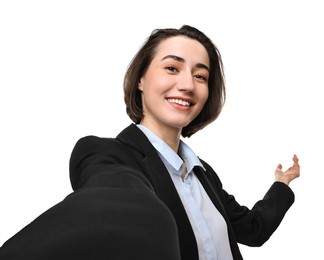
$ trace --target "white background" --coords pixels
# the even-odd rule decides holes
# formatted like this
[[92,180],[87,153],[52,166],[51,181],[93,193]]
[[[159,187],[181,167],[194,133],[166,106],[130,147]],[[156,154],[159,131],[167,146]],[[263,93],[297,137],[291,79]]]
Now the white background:
[[250,207],[261,198],[273,182],[273,172],[278,163],[282,163],[285,169],[292,164],[291,158],[295,152],[300,158],[302,176],[290,184],[296,195],[296,200],[276,232],[265,245],[257,249],[240,245],[244,259],[323,259],[322,242],[320,238],[323,233],[322,187],[323,175],[323,92],[324,82],[323,75],[324,47],[323,32],[324,16],[320,1],[259,1],[202,1],[73,1],[69,0],[43,1],[0,1],[0,113],[1,117],[0,142],[0,245],[43,212],[60,201],[71,192],[68,166],[70,154],[76,141],[81,137],[90,134],[101,136],[114,136],[131,122],[126,115],[123,100],[122,84],[124,73],[131,59],[146,38],[154,28],[179,27],[184,24],[190,24],[205,32],[217,45],[223,57],[228,92],[227,101],[221,116],[212,124],[186,141],[200,157],[211,164],[222,180],[226,190],[234,195],[239,202]]

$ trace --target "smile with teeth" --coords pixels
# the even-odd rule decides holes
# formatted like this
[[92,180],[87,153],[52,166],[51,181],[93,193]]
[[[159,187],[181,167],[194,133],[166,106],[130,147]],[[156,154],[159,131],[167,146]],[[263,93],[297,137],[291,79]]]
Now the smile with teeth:
[[189,107],[191,105],[190,102],[178,99],[176,99],[170,98],[172,99],[167,99],[167,101],[171,103],[175,103],[180,105]]

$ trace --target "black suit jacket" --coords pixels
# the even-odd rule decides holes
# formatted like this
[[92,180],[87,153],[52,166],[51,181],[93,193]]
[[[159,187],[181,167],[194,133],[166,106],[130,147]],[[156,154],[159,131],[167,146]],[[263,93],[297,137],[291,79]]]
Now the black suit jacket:
[[[73,150],[70,161],[70,178],[74,192],[62,201],[36,219],[4,244],[0,250],[0,259],[169,259],[198,260],[197,246],[194,234],[184,208],[168,172],[155,149],[143,133],[132,123],[115,138],[101,138],[93,136],[84,137],[78,141]],[[269,239],[294,201],[294,194],[288,186],[276,181],[270,188],[262,200],[258,201],[252,209],[240,205],[233,196],[223,190],[221,182],[212,168],[202,160],[206,173],[198,167],[193,170],[215,206],[223,216],[227,224],[231,249],[235,260],[242,259],[237,243],[253,246],[259,246]]]

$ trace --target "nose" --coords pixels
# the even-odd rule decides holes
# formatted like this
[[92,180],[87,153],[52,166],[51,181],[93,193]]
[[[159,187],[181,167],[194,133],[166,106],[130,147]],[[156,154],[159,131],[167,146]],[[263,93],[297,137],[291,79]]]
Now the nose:
[[190,93],[194,91],[195,86],[194,82],[194,78],[192,74],[190,73],[183,73],[179,78],[179,83],[178,81],[177,87],[179,91],[187,92],[191,92]]

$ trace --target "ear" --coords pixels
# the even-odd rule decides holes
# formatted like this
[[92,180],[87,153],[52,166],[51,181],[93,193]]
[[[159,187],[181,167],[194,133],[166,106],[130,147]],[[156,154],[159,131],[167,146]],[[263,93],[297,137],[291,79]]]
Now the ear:
[[142,92],[143,91],[142,78],[138,81],[138,89]]

